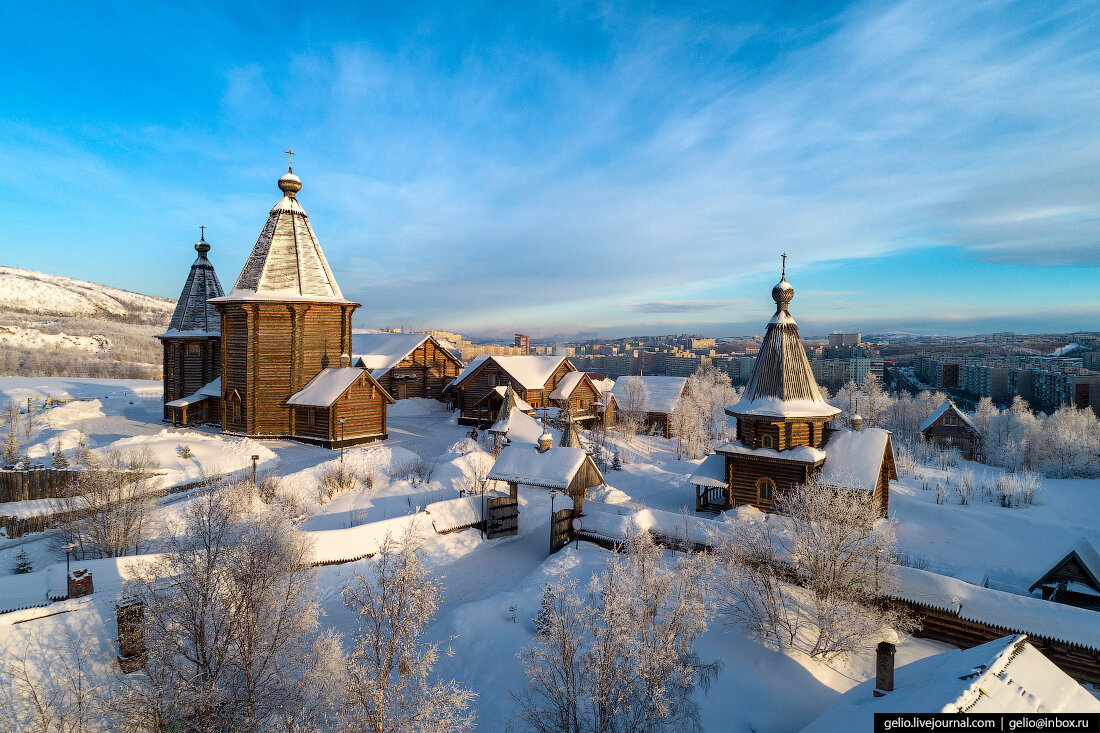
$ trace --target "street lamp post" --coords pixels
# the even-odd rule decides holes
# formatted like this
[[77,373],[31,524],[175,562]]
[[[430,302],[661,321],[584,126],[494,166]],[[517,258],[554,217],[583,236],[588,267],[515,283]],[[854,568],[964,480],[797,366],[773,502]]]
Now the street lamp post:
[[346,420],[346,416],[339,417],[339,421],[341,430],[340,438],[341,444],[340,450],[341,450],[340,458],[342,464],[344,460],[344,440],[345,436],[344,427]]
[[554,537],[554,502],[558,492],[552,489],[549,493],[551,499],[551,503],[550,536],[550,555],[553,551]]
[[257,491],[257,467],[259,456],[255,454],[251,456],[252,466],[252,485],[249,497],[249,504],[252,505],[253,496]]
[[69,543],[63,546],[66,552],[66,563],[67,577],[71,574],[70,563],[71,552],[76,548],[76,545],[72,543]]

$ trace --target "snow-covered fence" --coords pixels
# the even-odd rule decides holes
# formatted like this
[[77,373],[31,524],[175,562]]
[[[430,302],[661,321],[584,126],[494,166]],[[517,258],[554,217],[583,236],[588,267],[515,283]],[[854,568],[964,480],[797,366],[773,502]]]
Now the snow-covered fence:
[[477,526],[482,522],[482,509],[483,499],[479,496],[468,496],[429,504],[425,510],[436,533],[443,534]]
[[409,524],[416,520],[418,513],[394,518],[343,529],[323,530],[305,533],[314,541],[313,554],[314,565],[329,565],[355,561],[376,554],[388,533],[396,538],[401,536]]
[[73,481],[80,469],[33,468],[25,470],[0,470],[0,503],[24,501],[60,497],[63,493],[64,488]]
[[1076,679],[1100,685],[1100,624],[1094,611],[983,587],[916,568],[898,566],[898,589],[889,600],[902,603],[921,619],[922,627],[916,635],[968,648],[1012,634],[1026,633],[1030,642],[1065,672]]

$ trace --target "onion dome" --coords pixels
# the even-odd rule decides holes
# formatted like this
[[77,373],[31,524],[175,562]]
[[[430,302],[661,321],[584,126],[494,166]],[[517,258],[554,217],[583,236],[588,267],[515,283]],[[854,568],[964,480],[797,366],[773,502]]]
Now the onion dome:
[[297,192],[301,190],[302,186],[301,180],[291,171],[281,177],[278,181],[278,186],[288,197],[294,197]]
[[786,281],[784,272],[780,282],[775,285],[772,290],[772,297],[777,305],[777,312],[782,311],[787,311],[790,302],[794,296],[794,288]]

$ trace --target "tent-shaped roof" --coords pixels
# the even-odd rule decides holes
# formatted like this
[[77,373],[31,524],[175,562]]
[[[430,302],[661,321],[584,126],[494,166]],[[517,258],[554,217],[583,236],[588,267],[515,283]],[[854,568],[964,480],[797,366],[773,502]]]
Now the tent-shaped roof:
[[195,246],[198,255],[191,268],[166,333],[161,336],[203,336],[218,335],[220,331],[220,317],[216,308],[207,302],[211,298],[215,298],[223,295],[223,291],[213,267],[207,257],[210,247],[203,237]]
[[951,650],[898,667],[895,671],[893,690],[880,697],[874,697],[875,679],[865,681],[837,698],[803,733],[824,733],[873,730],[875,713],[1019,713],[1100,712],[1100,702],[1032,646],[1024,635],[1004,637],[966,650]]
[[1075,560],[1080,568],[1087,578],[1091,579],[1091,586],[1093,590],[1100,591],[1100,555],[1085,538],[1081,538],[1077,544],[1071,549],[1069,553],[1053,564],[1028,590],[1032,591],[1046,583],[1053,581],[1053,576],[1067,563]]
[[936,423],[949,409],[954,411],[966,426],[977,432],[977,428],[965,414],[950,400],[945,400],[926,420],[921,423],[919,430],[923,432]]
[[795,321],[788,311],[788,305],[795,292],[785,279],[785,267],[782,279],[772,290],[772,297],[776,304],[776,313],[769,322],[741,400],[726,411],[732,416],[792,418],[833,418],[842,411],[824,401],[814,377]]
[[365,375],[381,393],[388,403],[394,403],[393,398],[363,369],[355,367],[323,368],[305,387],[287,399],[287,405],[311,407],[329,407],[361,377]]
[[449,384],[447,388],[458,387],[490,360],[525,389],[542,389],[553,374],[565,359],[564,357],[550,356],[505,356],[484,354],[476,356],[454,380]]
[[646,387],[648,395],[646,408],[646,412],[671,414],[677,399],[681,396],[687,383],[687,377],[659,376],[635,376],[623,376],[616,379],[611,391],[615,397],[617,405],[623,403],[627,382],[632,379],[640,379]]
[[279,179],[278,184],[284,195],[270,212],[269,217],[231,293],[217,300],[223,302],[245,300],[304,301],[311,302],[351,302],[344,299],[310,224],[308,217],[296,199],[296,194],[302,187],[300,179],[290,172]]
[[[586,461],[591,463],[592,459],[583,450],[567,447],[554,447],[541,453],[536,446],[526,443],[506,445],[494,464],[488,476],[492,480],[563,490],[569,488],[574,479]],[[595,485],[602,483],[603,477],[593,463],[590,468],[599,479]]]

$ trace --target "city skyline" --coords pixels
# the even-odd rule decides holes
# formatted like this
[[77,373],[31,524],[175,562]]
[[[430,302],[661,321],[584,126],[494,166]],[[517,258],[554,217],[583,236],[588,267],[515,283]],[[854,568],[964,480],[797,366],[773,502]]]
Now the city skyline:
[[604,337],[680,332],[755,334],[774,308],[768,296],[785,250],[796,295],[790,309],[806,334],[845,330],[958,334],[1095,330],[1100,311],[1095,285],[1100,257],[1100,151],[1095,147],[1100,100],[1094,44],[1100,24],[1085,3],[1048,8],[1012,2],[968,7],[895,2],[807,8],[643,9],[471,6],[442,13],[430,6],[353,11],[321,4],[286,22],[278,4],[261,16],[232,7],[156,8],[138,20],[121,5],[80,13],[44,8],[2,9],[12,33],[0,153],[10,172],[0,183],[10,215],[1,263],[174,298],[203,224],[215,266],[229,289],[275,201],[289,146],[304,185],[300,197],[345,294],[364,304],[356,326],[434,327],[483,335],[589,334]]

